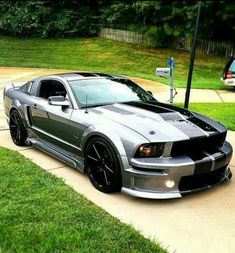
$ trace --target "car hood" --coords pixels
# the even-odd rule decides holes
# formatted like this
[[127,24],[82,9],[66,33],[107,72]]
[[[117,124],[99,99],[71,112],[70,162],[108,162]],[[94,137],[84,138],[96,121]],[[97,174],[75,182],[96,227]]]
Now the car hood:
[[124,126],[138,133],[152,142],[155,141],[174,141],[185,140],[195,138],[207,137],[222,132],[226,132],[226,128],[222,125],[206,117],[196,113],[194,113],[184,109],[167,104],[160,103],[155,101],[146,103],[142,102],[133,102],[121,103],[103,106],[98,107],[91,109],[92,112],[99,115],[104,119],[117,123],[121,126]]

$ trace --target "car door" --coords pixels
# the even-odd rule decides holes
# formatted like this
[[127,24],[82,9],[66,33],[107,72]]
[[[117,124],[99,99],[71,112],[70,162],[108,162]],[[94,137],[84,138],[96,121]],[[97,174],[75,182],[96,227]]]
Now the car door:
[[70,120],[73,109],[72,106],[63,108],[62,106],[50,105],[47,99],[51,96],[55,96],[62,95],[67,96],[67,91],[64,84],[61,81],[53,79],[44,79],[39,82],[36,94],[33,98],[30,110],[31,110],[31,115],[32,127],[36,132],[39,138],[42,140],[55,145],[66,150],[70,150],[70,146],[69,141],[71,138]]

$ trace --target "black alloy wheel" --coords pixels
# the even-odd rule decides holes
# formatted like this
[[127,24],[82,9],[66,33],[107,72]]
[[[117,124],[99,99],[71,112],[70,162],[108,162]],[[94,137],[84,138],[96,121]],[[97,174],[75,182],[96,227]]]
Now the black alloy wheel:
[[27,138],[27,131],[25,127],[24,126],[23,121],[18,111],[14,110],[13,110],[10,115],[10,131],[11,137],[14,143],[18,146],[24,146]]
[[99,137],[96,137],[89,142],[86,148],[85,153],[85,168],[89,178],[94,187],[100,191],[107,193],[111,192],[120,191],[121,187],[121,175],[119,162],[116,154],[114,150],[110,144],[104,139]]

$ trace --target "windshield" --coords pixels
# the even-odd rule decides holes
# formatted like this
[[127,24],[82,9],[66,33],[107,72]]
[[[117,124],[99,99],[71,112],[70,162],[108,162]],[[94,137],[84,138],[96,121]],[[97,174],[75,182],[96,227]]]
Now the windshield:
[[229,71],[235,72],[235,58],[229,68]]
[[95,106],[116,103],[120,103],[134,101],[141,101],[145,102],[155,100],[151,95],[136,84],[130,80],[124,79],[107,79],[95,79],[77,80],[69,82],[78,103],[83,107]]

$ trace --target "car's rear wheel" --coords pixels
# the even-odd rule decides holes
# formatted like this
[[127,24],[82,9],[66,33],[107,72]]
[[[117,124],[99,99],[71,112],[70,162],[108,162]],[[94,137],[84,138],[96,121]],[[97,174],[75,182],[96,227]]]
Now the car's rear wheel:
[[13,110],[10,115],[10,122],[9,120],[10,126],[10,131],[11,137],[13,141],[16,145],[21,146],[25,145],[25,142],[27,138],[27,131],[25,127],[24,126],[23,121],[18,111],[14,110]]
[[121,185],[121,175],[119,162],[116,154],[114,150],[110,144],[103,138],[98,137],[91,140],[88,144],[85,151],[85,168],[89,178],[94,187],[100,191],[107,193],[111,192],[120,191]]

